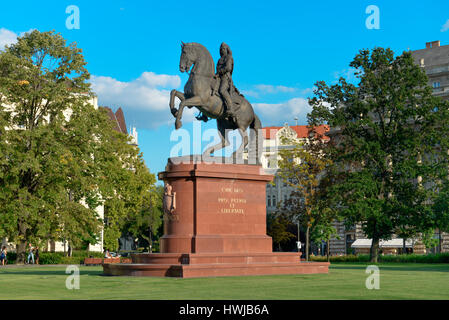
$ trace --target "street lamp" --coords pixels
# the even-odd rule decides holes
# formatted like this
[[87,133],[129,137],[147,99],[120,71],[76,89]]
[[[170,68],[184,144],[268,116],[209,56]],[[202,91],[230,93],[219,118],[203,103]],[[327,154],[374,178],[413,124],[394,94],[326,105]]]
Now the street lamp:
[[302,251],[301,250],[300,232],[300,224],[299,217],[296,217],[296,220],[298,229],[297,240],[297,244],[298,252]]

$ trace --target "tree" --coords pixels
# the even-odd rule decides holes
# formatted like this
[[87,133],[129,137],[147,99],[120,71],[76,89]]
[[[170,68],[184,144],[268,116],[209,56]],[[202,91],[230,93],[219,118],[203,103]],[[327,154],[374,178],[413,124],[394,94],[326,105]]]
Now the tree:
[[[90,102],[92,95],[88,81],[89,75],[83,55],[75,43],[68,45],[61,35],[54,32],[40,32],[35,30],[18,38],[17,43],[7,47],[0,54],[0,121],[6,122],[7,130],[0,129],[0,149],[1,155],[0,166],[0,236],[6,237],[15,242],[19,263],[24,261],[26,244],[52,240],[68,240],[70,248],[84,242],[96,243],[102,223],[95,209],[105,201],[111,199],[116,195],[125,206],[140,197],[123,196],[128,180],[119,180],[132,176],[130,167],[135,168],[141,177],[150,175],[136,149],[129,145],[127,136],[114,131],[111,123],[105,112],[97,111]],[[145,177],[140,185],[136,182],[133,190],[149,189],[153,180]]]
[[118,240],[123,233],[126,232],[126,222],[137,218],[148,204],[146,201],[152,200],[153,195],[156,191],[155,187],[156,179],[154,174],[150,173],[143,160],[143,156],[140,152],[138,148],[128,143],[130,138],[113,130],[109,132],[110,136],[102,135],[104,142],[100,144],[102,147],[95,156],[96,164],[101,171],[106,173],[99,182],[99,190],[104,201],[105,209],[105,224],[104,237],[105,247],[111,250],[117,250],[119,246]]
[[163,200],[164,186],[155,186],[152,190],[148,190],[144,195],[142,207],[140,211],[135,215],[128,216],[125,223],[124,232],[131,234],[135,237],[142,238],[148,242],[148,250],[151,254],[153,246],[153,239],[162,224],[163,209],[162,198]]
[[285,214],[278,214],[267,214],[267,234],[272,237],[273,242],[273,246],[277,246],[278,251],[282,251],[282,244],[287,242],[296,236],[288,231],[288,227],[292,225],[292,223]]
[[334,183],[329,191],[348,225],[362,223],[363,232],[372,240],[370,255],[371,262],[377,262],[380,239],[390,239],[395,232],[401,228],[412,234],[424,231],[425,222],[430,212],[429,201],[434,193],[434,188],[429,187],[437,182],[447,172],[448,128],[448,104],[432,95],[425,72],[415,64],[409,51],[395,58],[392,49],[375,48],[371,50],[361,50],[350,64],[355,70],[356,77],[360,82],[356,85],[349,83],[341,77],[337,84],[329,86],[323,81],[316,83],[315,97],[308,99],[313,108],[309,116],[310,123],[328,123],[332,129],[330,147],[327,151],[334,165]]
[[327,261],[330,261],[330,241],[333,236],[338,237],[336,228],[333,226],[333,222],[341,219],[338,215],[338,211],[334,210],[333,209],[327,200],[328,198],[326,192],[321,191],[329,189],[324,189],[320,182],[321,188],[320,186],[317,196],[316,194],[317,201],[315,219],[313,224],[311,228],[311,232],[310,237],[311,241],[319,242],[324,241],[326,242],[326,253]]
[[446,178],[442,183],[437,195],[433,202],[432,209],[432,218],[430,219],[434,228],[438,229],[439,233],[439,237],[438,241],[440,253],[441,251],[442,243],[441,234],[443,232],[449,232],[449,179]]
[[281,143],[292,147],[279,150],[279,154],[281,158],[279,162],[279,169],[278,173],[285,183],[293,189],[289,197],[282,205],[281,212],[285,213],[290,217],[292,221],[298,221],[306,230],[306,261],[309,261],[310,231],[315,228],[320,228],[324,231],[328,222],[320,217],[323,211],[319,209],[319,187],[321,177],[327,168],[331,163],[323,151],[325,144],[325,139],[323,130],[318,130],[316,126],[312,126],[308,128],[309,134],[308,138],[304,141],[300,141],[295,139],[284,137],[281,138]]

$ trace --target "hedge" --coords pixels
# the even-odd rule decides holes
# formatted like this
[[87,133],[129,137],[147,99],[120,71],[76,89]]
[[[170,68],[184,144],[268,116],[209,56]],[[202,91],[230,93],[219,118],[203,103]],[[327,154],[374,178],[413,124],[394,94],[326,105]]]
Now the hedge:
[[[440,254],[432,254],[422,255],[414,254],[392,255],[379,255],[378,262],[385,262],[408,263],[449,263],[449,253],[442,253]],[[348,262],[369,262],[369,255],[363,254],[358,255],[331,256],[329,261],[335,263]],[[326,256],[311,256],[310,259],[312,261],[327,261]]]
[[[39,252],[39,264],[45,265],[48,264],[82,264],[85,258],[91,257],[98,258],[103,258],[104,254],[100,252],[91,252],[74,250],[71,257],[66,257],[64,252]],[[15,264],[17,257],[16,252],[7,252],[7,264]]]

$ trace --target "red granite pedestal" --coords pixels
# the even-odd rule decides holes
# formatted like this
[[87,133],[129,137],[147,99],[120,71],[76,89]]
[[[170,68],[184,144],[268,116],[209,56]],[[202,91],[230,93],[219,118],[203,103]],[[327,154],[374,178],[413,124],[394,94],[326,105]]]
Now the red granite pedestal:
[[192,277],[286,274],[327,273],[329,263],[307,262],[300,262],[300,252],[272,252],[272,238],[266,235],[266,184],[272,180],[274,176],[265,174],[260,165],[212,163],[196,159],[173,158],[169,160],[164,172],[159,173],[159,178],[170,184],[175,195],[176,208],[173,212],[164,214],[164,235],[160,240],[160,253],[132,254],[132,264],[115,264],[103,265],[104,274],[109,275]]

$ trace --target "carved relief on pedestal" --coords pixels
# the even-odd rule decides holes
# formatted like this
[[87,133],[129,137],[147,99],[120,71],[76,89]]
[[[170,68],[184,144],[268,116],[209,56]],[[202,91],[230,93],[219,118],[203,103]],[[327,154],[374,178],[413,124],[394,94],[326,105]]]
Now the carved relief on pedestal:
[[163,203],[163,209],[165,214],[172,214],[175,212],[176,208],[176,192],[172,192],[172,186],[167,182],[165,182],[164,192]]

